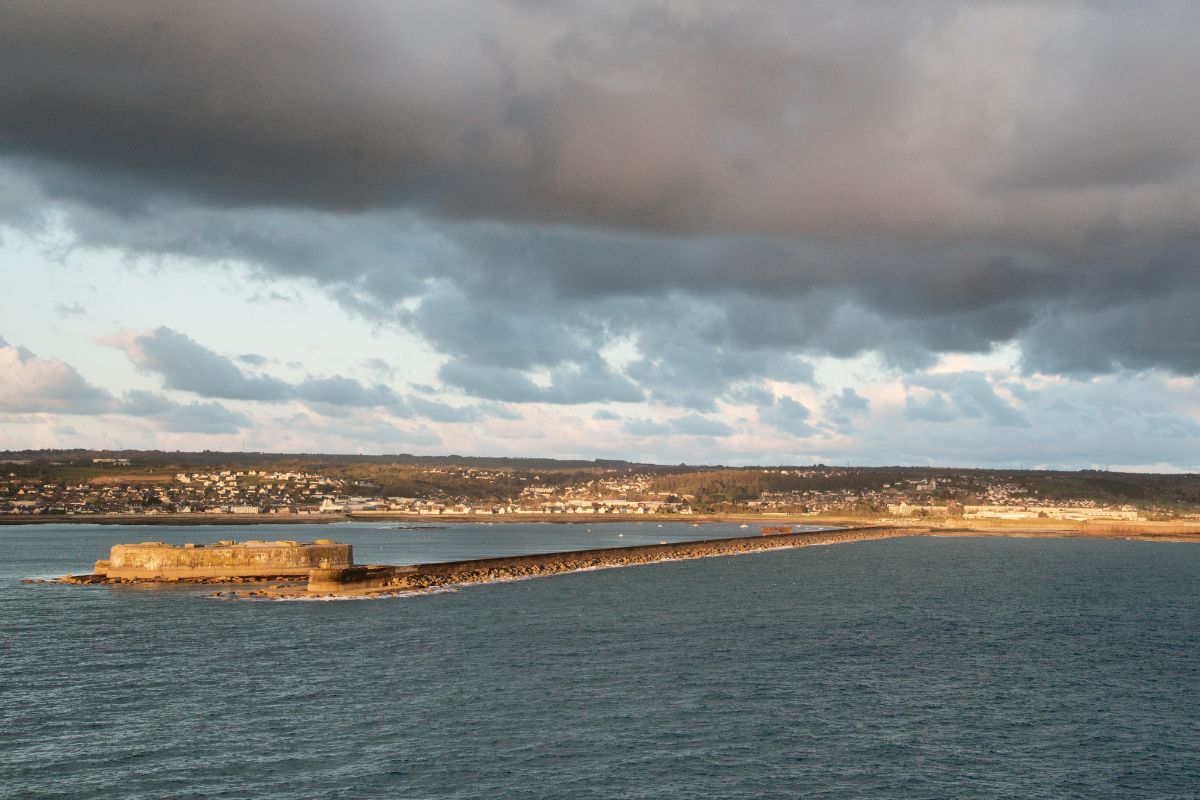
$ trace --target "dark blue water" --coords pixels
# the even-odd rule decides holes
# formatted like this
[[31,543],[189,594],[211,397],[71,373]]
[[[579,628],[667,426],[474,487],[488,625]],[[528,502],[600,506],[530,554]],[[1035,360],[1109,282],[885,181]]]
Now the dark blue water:
[[[263,603],[213,601],[196,592],[20,585],[18,577],[76,570],[120,540],[225,538],[229,530],[20,528],[1,529],[0,794],[13,797],[191,798],[196,797],[360,798],[431,797],[1194,798],[1200,796],[1200,545],[1115,541],[1004,539],[898,539],[589,572],[376,601]],[[355,542],[361,560],[399,561],[498,553],[590,535],[553,526],[493,526],[483,531],[377,531],[343,527],[331,536]],[[613,543],[695,537],[703,529],[596,526],[591,535],[627,534]],[[309,527],[254,535],[310,538],[330,531]]]

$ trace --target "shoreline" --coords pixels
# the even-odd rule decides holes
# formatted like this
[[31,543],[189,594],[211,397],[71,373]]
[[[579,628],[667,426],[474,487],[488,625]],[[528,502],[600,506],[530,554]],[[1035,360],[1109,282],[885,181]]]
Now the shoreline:
[[779,526],[784,525],[834,528],[892,527],[928,531],[930,535],[1136,538],[1187,541],[1200,541],[1200,521],[1031,520],[907,518],[884,517],[729,514],[661,515],[581,515],[543,514],[482,516],[478,515],[421,515],[356,512],[314,516],[247,515],[106,515],[102,516],[54,515],[0,515],[0,526],[57,524],[186,527],[195,526],[326,525],[350,522],[381,522],[436,526],[443,523],[588,525],[621,523],[702,525],[711,524],[746,524],[752,526]]
[[764,525],[808,525],[818,527],[899,523],[865,518],[816,518],[803,515],[701,514],[680,515],[622,514],[584,515],[544,514],[465,515],[461,514],[425,515],[388,513],[353,512],[339,514],[305,515],[162,514],[155,515],[0,515],[0,527],[7,525],[69,524],[94,525],[156,525],[167,526],[317,524],[352,522],[405,522],[417,524],[462,523],[498,524],[541,523],[568,525],[618,523],[669,523],[692,524],[727,523],[756,523]]

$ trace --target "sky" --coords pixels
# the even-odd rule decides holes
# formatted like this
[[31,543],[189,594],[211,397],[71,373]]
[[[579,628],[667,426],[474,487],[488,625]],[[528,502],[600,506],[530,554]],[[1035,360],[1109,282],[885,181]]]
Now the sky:
[[823,463],[1190,470],[1200,465],[1200,264],[1200,7],[1192,3],[550,2],[528,0],[416,3],[286,0],[79,3],[9,0],[0,14],[0,449],[68,447],[495,455],[761,465]]

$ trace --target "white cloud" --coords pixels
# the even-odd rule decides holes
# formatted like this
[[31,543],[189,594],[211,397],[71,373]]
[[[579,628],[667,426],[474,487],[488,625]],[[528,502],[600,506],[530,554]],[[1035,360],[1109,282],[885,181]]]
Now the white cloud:
[[72,366],[56,358],[43,359],[23,348],[12,346],[0,338],[0,411],[19,412],[54,412],[70,414],[92,414],[112,410],[114,400],[108,392],[91,384]]

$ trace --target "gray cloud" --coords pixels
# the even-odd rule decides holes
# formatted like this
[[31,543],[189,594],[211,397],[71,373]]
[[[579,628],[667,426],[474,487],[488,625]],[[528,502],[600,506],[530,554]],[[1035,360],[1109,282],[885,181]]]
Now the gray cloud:
[[[1015,341],[1027,371],[1080,376],[1157,368],[1200,375],[1196,215],[1200,186],[1195,37],[1200,10],[1180,3],[1141,3],[1136,14],[1112,5],[806,3],[754,5],[446,3],[430,8],[363,1],[329,8],[309,2],[262,2],[250,7],[124,0],[65,12],[53,3],[13,2],[0,7],[0,154],[5,155],[0,220],[27,229],[46,224],[47,209],[60,210],[78,243],[209,261],[245,260],[273,275],[316,281],[356,313],[405,324],[446,358],[441,381],[478,398],[509,402],[653,401],[706,412],[729,392],[761,380],[812,381],[807,358],[879,352],[892,368],[920,371],[946,352],[982,352]],[[165,339],[146,358],[168,386],[219,397],[272,401],[302,392],[344,407],[380,402],[387,392],[315,379],[303,389]],[[959,385],[913,403],[916,416],[972,415],[997,424],[1020,425],[1020,413],[974,386]],[[617,344],[637,352],[620,370],[599,354]],[[198,359],[186,374],[169,361],[185,351]]]
[[[1027,415],[997,394],[985,376],[976,372],[958,372],[919,375],[910,377],[907,382],[910,388],[905,397],[904,415],[908,420],[941,423],[960,420],[964,418],[985,420],[989,425],[1007,427],[1030,427]],[[917,391],[912,391],[910,387],[917,387]]]
[[670,421],[671,429],[676,433],[693,436],[708,436],[723,437],[731,435],[735,432],[734,428],[719,420],[692,413],[675,418]]
[[672,433],[672,428],[669,424],[647,419],[630,419],[625,421],[622,427],[625,432],[637,437],[664,436]]
[[294,384],[267,375],[248,375],[229,358],[214,352],[182,333],[161,326],[149,333],[115,337],[109,341],[125,351],[139,369],[159,376],[166,388],[194,393],[204,397],[274,402],[296,399],[324,406],[375,407],[402,404],[394,391],[384,385],[366,386],[356,380],[342,376],[310,377]]
[[[0,119],[6,151],[59,166],[52,187],[60,193],[82,192],[79,172],[94,177],[88,192],[114,194],[133,210],[155,195],[189,195],[224,204],[350,209],[402,206],[451,217],[529,219],[679,231],[718,230],[795,235],[897,231],[923,234],[936,224],[961,232],[1013,224],[1043,234],[1032,208],[1007,219],[989,204],[1020,212],[1029,194],[1173,184],[1188,177],[1200,151],[1192,108],[1200,91],[1186,76],[1200,59],[1191,45],[1198,12],[1184,3],[1147,3],[1133,16],[1118,8],[1071,2],[1052,6],[836,3],[678,6],[649,0],[613,5],[446,2],[431,9],[360,0],[331,11],[317,3],[269,1],[235,9],[221,3],[124,1],[64,12],[53,2],[9,2],[0,11],[5,40]],[[1089,197],[1058,196],[1055,211],[1091,211]]]
[[[177,403],[160,394],[138,390],[128,392],[119,400],[103,389],[92,385],[72,366],[58,359],[43,359],[24,348],[12,347],[0,337],[0,412],[33,412],[81,415],[118,414],[147,419],[165,431],[215,434],[236,432],[251,423],[245,415],[230,410],[215,402]],[[64,435],[77,435],[70,426],[59,426]]]
[[214,401],[180,403],[172,401],[160,394],[138,390],[127,392],[117,410],[119,413],[151,420],[164,430],[174,432],[213,434],[233,434],[252,425],[250,419],[243,414],[233,411]]
[[341,376],[318,378],[309,377],[294,386],[293,391],[295,397],[308,402],[335,406],[378,407],[398,404],[401,400],[392,389],[382,385],[365,386],[357,380]]
[[512,420],[521,418],[519,414],[501,405],[494,403],[461,405],[457,406],[417,396],[409,396],[406,402],[415,415],[435,422],[454,423],[462,423],[477,422],[489,417]]
[[907,420],[940,423],[951,422],[958,418],[959,414],[952,404],[942,392],[933,392],[923,395],[907,394],[905,399],[904,416]]
[[135,336],[123,348],[140,370],[159,375],[167,388],[195,393],[201,396],[243,400],[281,401],[291,396],[292,388],[287,383],[273,377],[246,375],[233,361],[206,348],[187,336],[161,325],[152,332]]
[[[1020,337],[1025,371],[1083,377],[1129,369],[1138,370],[1159,367],[1184,375],[1200,375],[1200,317],[1196,313],[1200,290],[1195,281],[1200,273],[1191,273],[1178,284],[1169,283],[1158,292],[1148,293],[1144,284],[1135,279],[1128,282],[1126,300],[1120,304],[1087,304],[1079,301],[1064,309],[1047,310]],[[1114,297],[1122,290],[1113,286]]]
[[282,429],[303,434],[305,439],[313,438],[332,439],[341,442],[341,446],[349,450],[359,447],[361,442],[371,442],[384,452],[411,446],[429,447],[442,444],[440,437],[426,426],[418,425],[408,428],[399,427],[370,412],[352,410],[344,416],[333,419],[328,417],[296,414],[274,420]]
[[[66,13],[41,3],[6,3],[0,23],[9,34],[0,67],[9,78],[0,97],[7,147],[24,155],[120,177],[126,191],[182,191],[229,203],[295,204],[348,209],[406,203],[442,214],[647,221],[678,228],[760,214],[759,225],[788,225],[798,209],[776,208],[764,198],[820,178],[813,167],[845,146],[837,140],[851,122],[862,128],[854,143],[883,150],[870,161],[886,163],[887,145],[872,139],[918,87],[903,36],[932,21],[928,12],[812,6],[805,14],[712,7],[701,14],[650,2],[606,9],[577,2],[556,7],[500,2],[418,9],[381,2],[356,2],[330,14],[314,3],[268,2],[237,10],[203,2],[164,7],[140,0]],[[801,160],[781,158],[798,137],[814,152]],[[761,80],[759,102],[740,87]]]
[[621,425],[624,431],[636,437],[665,437],[675,435],[690,437],[714,437],[721,438],[731,436],[736,432],[734,428],[720,420],[693,413],[689,413],[664,421],[658,421],[640,418],[628,419]]
[[[454,216],[554,219],[679,230],[734,229],[802,234],[831,230],[919,230],[936,220],[966,229],[989,211],[970,192],[1000,186],[1070,189],[1169,183],[1196,162],[1195,84],[1183,77],[1198,63],[1191,41],[1195,9],[1176,3],[1146,4],[1136,16],[1085,4],[1017,8],[999,2],[966,8],[930,3],[891,7],[871,3],[680,7],[652,1],[621,4],[442,3],[434,10],[377,2],[347,3],[334,14],[314,3],[265,2],[233,12],[222,4],[127,1],[63,13],[53,3],[10,2],[3,9],[5,87],[0,99],[9,151],[120,178],[125,199],[142,192],[186,192],[226,203],[357,209],[393,204]],[[1026,37],[1002,26],[1014,14],[1026,17]]]
[[552,371],[549,385],[539,385],[517,369],[462,362],[450,362],[440,369],[439,376],[446,384],[472,395],[505,402],[541,402],[559,404],[573,404],[608,401],[619,402],[636,402],[644,399],[641,390],[597,360],[591,359],[590,367],[580,368],[570,365]]
[[[1191,246],[1142,243],[1056,259],[1052,251],[1023,249],[1002,257],[1003,247],[989,244],[989,253],[896,244],[888,255],[851,243],[813,248],[795,241],[649,238],[646,265],[619,279],[625,244],[642,235],[556,230],[534,240],[520,229],[489,226],[481,241],[474,225],[418,226],[410,239],[398,238],[380,216],[324,220],[303,217],[286,224],[272,212],[209,213],[201,237],[188,227],[192,215],[181,211],[135,223],[75,208],[94,244],[215,259],[242,257],[284,274],[314,278],[356,313],[400,321],[463,367],[447,370],[452,384],[474,391],[461,373],[482,365],[521,368],[558,365],[595,370],[595,353],[620,336],[635,340],[641,354],[627,374],[655,398],[707,410],[728,384],[757,377],[806,380],[802,354],[848,357],[874,349],[901,369],[921,369],[941,352],[983,352],[1012,339],[1023,345],[1027,369],[1075,374],[1159,366],[1190,375],[1200,369],[1200,337],[1125,334],[1146,319],[1180,330],[1194,324],[1187,305],[1200,299]],[[225,225],[258,230],[256,244],[241,252],[220,233]],[[698,274],[684,253],[707,248],[723,254]],[[523,242],[524,262],[503,256],[505,236]],[[504,398],[534,398],[538,393],[523,385],[505,392]],[[399,302],[418,300],[415,312],[398,308]],[[489,262],[485,247],[495,247],[499,255]],[[597,287],[589,275],[608,276]],[[159,238],[178,225],[178,235]],[[350,254],[336,252],[343,241]]]
[[825,403],[823,407],[826,417],[844,432],[852,430],[854,418],[868,414],[870,410],[870,403],[868,399],[861,396],[853,388],[845,387],[841,392],[830,397]]
[[55,304],[54,308],[55,314],[61,318],[65,318],[73,316],[86,316],[88,312],[84,307],[77,302],[68,304],[60,302]]
[[805,405],[785,395],[772,398],[772,402],[758,407],[758,418],[764,423],[772,426],[779,430],[797,437],[805,437],[812,436],[818,433],[818,429],[808,422],[812,413]]
[[[835,461],[841,458],[869,459],[878,464],[972,464],[1064,468],[1113,465],[1169,466],[1178,469],[1196,470],[1200,441],[1200,422],[1196,420],[1194,387],[1161,374],[1098,377],[1088,381],[1034,380],[1021,395],[1021,411],[1029,425],[1006,425],[998,436],[997,423],[987,415],[967,416],[945,392],[913,386],[900,406],[873,405],[871,414],[855,419],[856,437],[834,450],[835,439],[823,453]],[[939,377],[949,387],[977,381],[978,373],[965,373],[965,378],[943,373]],[[1007,381],[1004,388],[1012,392],[1017,381]]]
[[[475,422],[489,418],[520,419],[520,413],[494,402],[452,405],[417,395],[400,395],[384,384],[367,385],[346,376],[309,377],[294,383],[263,375],[248,375],[230,359],[212,351],[182,333],[163,326],[148,333],[110,337],[109,342],[123,349],[140,369],[160,377],[165,387],[206,397],[269,402],[300,400],[324,415],[348,420],[356,409],[385,409],[401,417],[419,417],[436,422],[454,423]],[[142,392],[129,395],[119,408],[121,413],[154,417],[171,430],[190,430],[200,432],[228,432],[229,427],[247,424],[246,418],[214,403],[175,404],[160,394]],[[546,402],[568,402],[556,399],[558,392],[575,399],[595,390],[586,378],[576,377],[545,389],[530,384]],[[238,360],[265,363],[266,359],[241,355]]]
[[923,404],[917,403],[914,418],[935,420],[938,416],[947,414],[946,400],[950,400],[959,413],[967,417],[985,419],[994,425],[1005,426],[1028,426],[1029,422],[1023,413],[998,395],[985,375],[977,372],[955,372],[957,373],[932,374],[910,377],[909,382],[913,385],[934,391],[932,398]]

